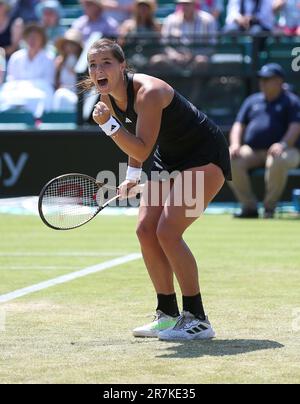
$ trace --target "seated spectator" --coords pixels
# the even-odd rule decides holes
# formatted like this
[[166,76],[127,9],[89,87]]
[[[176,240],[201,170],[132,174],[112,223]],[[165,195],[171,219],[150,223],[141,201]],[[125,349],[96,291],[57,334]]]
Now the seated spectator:
[[64,36],[56,41],[56,46],[58,51],[58,55],[55,61],[56,67],[56,89],[53,101],[53,111],[67,111],[71,112],[76,111],[77,102],[78,100],[76,87],[77,81],[77,76],[75,71],[75,67],[82,51],[82,38],[80,32],[73,29],[69,29]]
[[200,0],[200,9],[203,11],[205,11],[212,15],[216,20],[217,21],[219,20],[220,16],[224,9],[224,1],[222,0]]
[[240,32],[247,32],[251,34],[257,34],[266,31],[272,31],[275,23],[275,17],[273,9],[273,0],[229,0],[227,7],[227,12],[226,23],[224,29],[225,33]]
[[5,50],[4,48],[0,48],[0,87],[4,80],[6,68],[6,61]]
[[196,0],[175,0],[180,7],[177,11],[171,14],[164,20],[162,28],[162,36],[165,42],[176,40],[180,46],[166,46],[165,55],[158,55],[153,61],[153,63],[169,64],[171,66],[189,67],[196,69],[203,64],[207,64],[208,56],[203,52],[209,52],[206,47],[204,50],[201,46],[188,47],[197,39],[200,39],[202,44],[215,42],[215,34],[217,30],[217,26],[215,18],[207,12],[198,10]]
[[300,35],[300,0],[275,0],[274,7],[275,12],[280,12],[279,26],[286,35]]
[[38,19],[35,12],[35,9],[36,5],[42,0],[15,0],[14,3],[14,7],[12,13],[12,17],[13,19],[20,18],[24,21],[25,24],[36,22],[38,21]]
[[16,51],[19,48],[19,44],[22,38],[23,30],[23,22],[21,18],[13,19],[10,16],[11,7],[8,0],[0,0],[0,47],[5,49],[6,58],[8,59],[12,53]]
[[133,18],[127,20],[121,25],[120,30],[120,35],[119,40],[123,46],[127,38],[131,36],[136,36],[140,33],[144,38],[150,33],[150,38],[153,37],[153,34],[159,34],[161,29],[159,22],[155,18],[155,13],[157,5],[155,0],[135,0],[133,15]]
[[258,74],[260,81],[261,92],[253,95],[246,99],[239,112],[230,134],[230,151],[232,160],[233,183],[229,183],[242,206],[242,212],[234,217],[243,218],[258,218],[257,201],[251,187],[249,170],[265,166],[266,170],[265,178],[266,188],[266,194],[264,200],[264,218],[273,218],[277,202],[280,198],[286,184],[289,169],[297,168],[300,162],[300,99],[294,94],[284,90],[284,72],[279,64],[269,64],[262,67]]
[[105,17],[104,14],[103,0],[81,0],[81,4],[83,8],[84,15],[79,18],[73,22],[72,27],[73,28],[81,32],[82,36],[84,42],[86,42],[92,33],[96,32],[101,33],[105,37],[117,37],[118,33],[118,24],[116,20],[111,17]]
[[105,14],[104,12],[105,17],[112,17],[120,24],[131,17],[134,7],[134,1],[132,0],[106,0],[104,4],[105,10]]
[[0,109],[4,110],[18,106],[23,107],[33,113],[36,117],[40,117],[45,110],[51,110],[54,85],[54,60],[48,55],[44,49],[47,42],[47,38],[44,29],[37,25],[31,24],[26,27],[24,31],[24,40],[26,44],[26,48],[18,51],[13,54],[8,62],[7,71],[7,81],[2,87],[0,94]]
[[47,0],[40,3],[36,6],[36,14],[39,19],[39,24],[44,27],[48,40],[49,44],[54,44],[56,40],[64,35],[66,29],[60,25],[60,20],[63,15],[63,11],[62,7],[58,1],[59,0]]

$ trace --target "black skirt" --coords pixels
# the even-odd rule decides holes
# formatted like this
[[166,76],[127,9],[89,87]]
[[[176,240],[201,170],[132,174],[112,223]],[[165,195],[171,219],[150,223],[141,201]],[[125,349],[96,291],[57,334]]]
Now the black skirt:
[[228,181],[232,180],[231,166],[229,150],[227,141],[221,129],[211,121],[208,118],[203,128],[203,121],[201,127],[201,133],[198,132],[197,135],[199,142],[195,144],[194,142],[190,150],[183,146],[183,153],[177,153],[176,158],[169,159],[167,153],[166,154],[167,149],[166,145],[164,146],[165,152],[161,154],[159,144],[154,154],[154,160],[149,175],[149,179],[155,180],[159,180],[163,171],[164,171],[170,174],[175,171],[181,172],[196,167],[200,167],[212,163],[220,167],[224,175],[224,178]]

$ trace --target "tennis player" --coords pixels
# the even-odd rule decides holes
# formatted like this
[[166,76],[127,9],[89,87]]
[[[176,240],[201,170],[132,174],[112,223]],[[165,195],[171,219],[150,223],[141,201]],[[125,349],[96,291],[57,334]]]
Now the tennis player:
[[[200,292],[197,262],[183,239],[183,233],[202,213],[190,217],[186,213],[189,208],[184,202],[179,206],[175,203],[176,195],[189,187],[196,193],[198,177],[197,173],[202,172],[204,177],[204,195],[195,194],[195,204],[204,199],[204,210],[223,186],[225,179],[231,180],[230,160],[227,142],[219,128],[201,112],[165,82],[149,75],[129,73],[126,68],[126,60],[122,49],[117,43],[103,38],[92,45],[88,53],[89,79],[85,86],[95,87],[101,95],[101,100],[94,106],[93,119],[100,127],[129,157],[129,161],[126,179],[119,187],[119,192],[123,195],[140,180],[143,162],[149,157],[156,144],[152,173],[158,173],[157,180],[148,180],[141,201],[137,231],[145,264],[156,292],[158,302],[155,319],[151,323],[135,329],[132,334],[137,337],[158,337],[163,340],[213,339],[215,333],[205,313]],[[174,273],[179,283],[183,298],[183,312],[179,314],[173,279]],[[163,171],[180,173],[173,180],[161,181],[159,175]],[[160,201],[153,206],[149,202],[149,194],[156,192],[161,196]]]

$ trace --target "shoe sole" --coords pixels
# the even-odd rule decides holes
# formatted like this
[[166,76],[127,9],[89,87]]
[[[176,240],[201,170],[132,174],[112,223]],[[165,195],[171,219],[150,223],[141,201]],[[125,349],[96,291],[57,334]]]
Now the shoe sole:
[[158,337],[158,333],[157,335],[150,334],[134,333],[133,332],[133,336],[136,338],[156,338]]
[[164,341],[182,341],[201,340],[210,340],[215,338],[216,336],[215,332],[212,330],[207,330],[209,331],[204,331],[199,335],[192,335],[192,334],[187,337],[173,336],[162,336],[158,335],[159,340]]

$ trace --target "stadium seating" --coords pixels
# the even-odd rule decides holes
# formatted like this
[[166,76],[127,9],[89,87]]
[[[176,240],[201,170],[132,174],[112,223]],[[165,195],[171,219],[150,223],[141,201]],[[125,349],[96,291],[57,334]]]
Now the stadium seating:
[[35,124],[35,120],[32,114],[29,112],[23,110],[15,109],[14,109],[6,111],[0,112],[0,130],[5,129],[28,129],[33,128]]
[[295,56],[293,56],[292,51],[295,48],[300,47],[300,37],[275,36],[267,38],[265,48],[259,55],[259,63],[260,67],[266,63],[271,63],[273,62],[278,63],[285,69],[288,74],[287,81],[294,86],[294,90],[298,93],[300,93],[300,89],[299,72],[292,72],[292,63]]
[[69,112],[47,112],[49,113],[44,113],[44,115],[42,116],[40,121],[37,126],[39,130],[53,130],[62,129],[66,130],[71,129],[76,129],[77,123],[77,113]]

